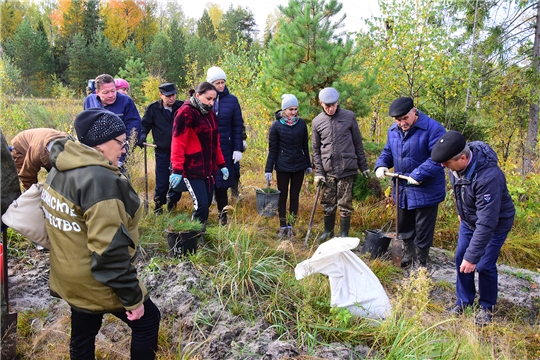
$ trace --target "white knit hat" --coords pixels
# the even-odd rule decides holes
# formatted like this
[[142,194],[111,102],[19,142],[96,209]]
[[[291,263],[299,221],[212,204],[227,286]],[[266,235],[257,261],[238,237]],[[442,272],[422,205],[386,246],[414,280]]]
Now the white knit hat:
[[281,109],[284,110],[291,107],[298,106],[298,101],[296,97],[294,95],[290,94],[283,94],[282,97],[282,105]]
[[213,66],[207,70],[207,82],[212,83],[216,81],[221,79],[226,80],[226,75],[224,71],[219,67],[215,66]]

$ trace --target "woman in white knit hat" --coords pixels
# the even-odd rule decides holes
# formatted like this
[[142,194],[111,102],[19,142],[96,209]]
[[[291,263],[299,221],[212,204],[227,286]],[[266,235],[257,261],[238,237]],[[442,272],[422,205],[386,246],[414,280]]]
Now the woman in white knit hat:
[[[309,174],[312,170],[308,145],[308,134],[306,122],[298,116],[298,100],[293,94],[282,94],[282,108],[275,113],[276,120],[272,123],[269,133],[269,140],[268,155],[265,170],[265,178],[269,183],[272,179],[272,170],[276,171],[277,186],[280,193],[278,208],[280,227],[278,238],[294,237],[293,228],[294,222],[298,212],[299,204],[299,196],[305,173]],[[290,193],[289,216],[287,216],[286,205],[290,186]]]
[[229,92],[226,83],[226,74],[220,67],[214,66],[207,70],[207,81],[216,87],[217,91],[217,97],[214,103],[214,111],[218,119],[218,123],[220,139],[220,145],[226,162],[226,166],[230,172],[229,179],[224,179],[219,173],[216,177],[215,188],[215,196],[218,208],[219,218],[220,224],[225,225],[227,222],[227,213],[228,197],[227,190],[234,186],[235,181],[239,176],[239,162],[242,157],[243,146],[244,124],[242,113],[238,100],[234,95]]

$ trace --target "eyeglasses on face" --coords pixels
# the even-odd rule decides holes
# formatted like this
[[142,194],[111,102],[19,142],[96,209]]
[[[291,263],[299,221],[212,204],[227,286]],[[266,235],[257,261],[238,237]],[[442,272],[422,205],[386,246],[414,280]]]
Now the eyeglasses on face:
[[119,144],[121,145],[121,149],[127,149],[128,145],[129,147],[129,142],[127,141],[122,141],[115,138],[112,140],[114,140]]
[[334,103],[328,104],[324,103],[324,106],[328,108],[330,108],[334,107],[338,105],[338,102],[336,102]]

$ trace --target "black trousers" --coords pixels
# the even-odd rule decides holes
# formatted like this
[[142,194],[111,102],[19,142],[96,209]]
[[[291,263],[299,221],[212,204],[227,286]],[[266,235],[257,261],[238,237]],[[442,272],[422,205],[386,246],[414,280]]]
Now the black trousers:
[[[144,314],[140,319],[133,321],[128,320],[125,311],[113,312],[111,314],[117,317],[129,326],[132,330],[132,337],[130,353],[131,360],[153,360],[157,351],[158,335],[159,326],[161,315],[159,310],[149,298],[144,304]],[[95,360],[95,338],[101,328],[102,322],[103,314],[94,314],[82,312],[71,308],[71,325],[70,356],[72,360]]]
[[410,210],[399,208],[398,213],[399,220],[398,224],[399,234],[404,242],[413,242],[419,248],[430,248],[433,244],[434,231],[437,215],[438,205],[420,208]]
[[[287,224],[292,225],[297,214],[299,206],[299,194],[303,183],[304,175],[304,171],[290,172],[276,172],[277,184],[278,189],[280,192],[278,206],[278,211],[280,226],[284,228]],[[287,222],[287,218],[286,205],[289,192],[290,191],[289,213],[292,217],[291,221]],[[290,189],[288,188],[290,183]]]
[[228,188],[218,188],[216,187],[214,191],[216,201],[219,213],[228,205]]

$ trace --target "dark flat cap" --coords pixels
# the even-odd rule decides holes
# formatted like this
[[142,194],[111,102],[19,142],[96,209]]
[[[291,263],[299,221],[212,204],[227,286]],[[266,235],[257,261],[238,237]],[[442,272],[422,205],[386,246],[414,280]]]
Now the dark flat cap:
[[431,153],[431,157],[433,161],[440,163],[444,162],[449,160],[460,153],[465,148],[466,144],[466,140],[462,134],[456,131],[450,130],[443,135],[437,142],[433,148]]
[[389,115],[392,117],[399,117],[404,115],[408,113],[414,106],[413,100],[409,97],[401,97],[393,101],[389,109]]
[[166,96],[167,96],[178,93],[177,92],[177,91],[174,84],[172,83],[164,83],[160,85],[159,88],[160,93]]

